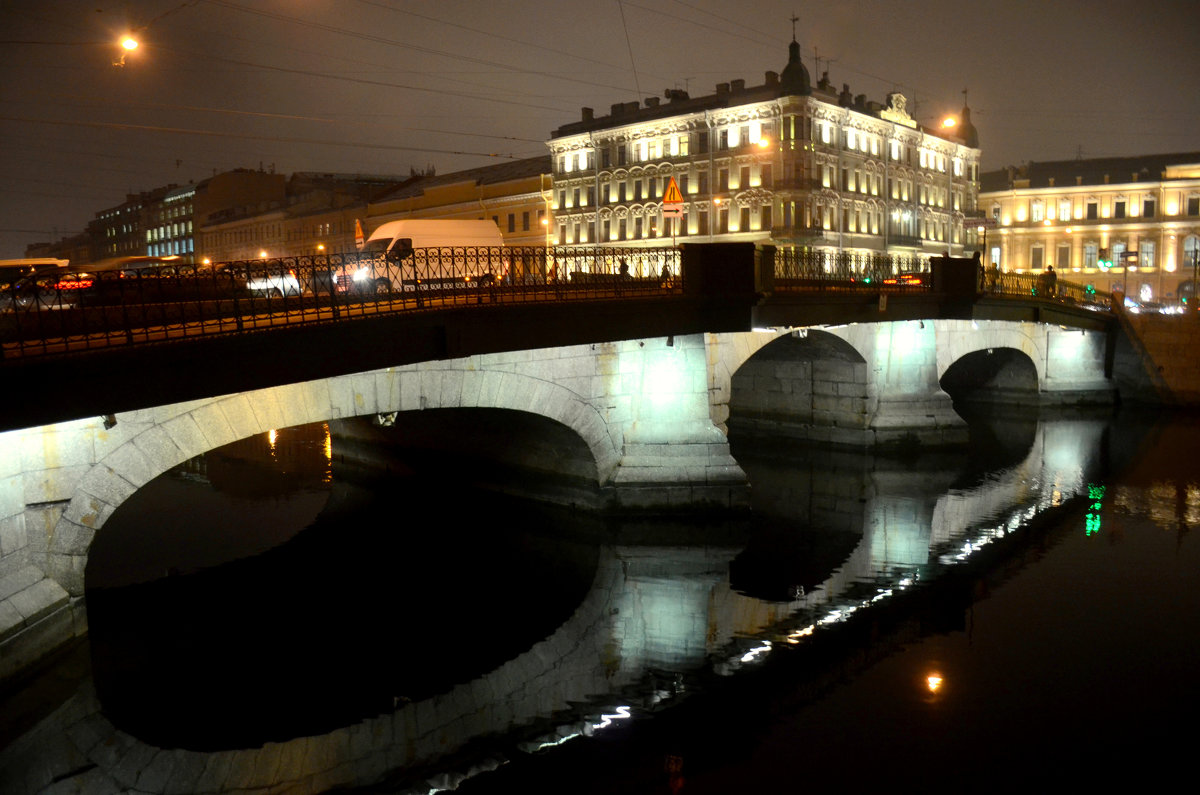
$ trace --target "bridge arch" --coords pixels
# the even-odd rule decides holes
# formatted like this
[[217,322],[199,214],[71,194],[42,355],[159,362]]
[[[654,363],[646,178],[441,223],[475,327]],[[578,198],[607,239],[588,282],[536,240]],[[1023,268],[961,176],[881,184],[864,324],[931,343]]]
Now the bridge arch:
[[115,427],[103,433],[116,437],[102,456],[84,472],[47,539],[44,570],[72,596],[81,596],[88,551],[95,535],[124,501],[155,477],[192,457],[249,436],[278,428],[333,419],[415,410],[457,408],[494,408],[535,413],[566,426],[580,437],[594,458],[599,487],[620,461],[620,436],[610,428],[596,407],[567,387],[527,374],[503,370],[463,369],[463,362],[446,362],[349,375],[117,415]]

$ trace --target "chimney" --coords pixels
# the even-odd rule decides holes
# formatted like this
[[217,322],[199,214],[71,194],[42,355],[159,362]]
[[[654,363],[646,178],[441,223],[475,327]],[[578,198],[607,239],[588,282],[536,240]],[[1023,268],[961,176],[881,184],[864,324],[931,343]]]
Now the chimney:
[[624,103],[615,103],[611,105],[610,112],[610,116],[615,116],[622,115],[625,107]]
[[731,81],[730,85],[731,91],[735,92],[739,92],[744,91],[745,87],[745,79],[736,79]]
[[655,97],[645,97],[645,107],[651,108],[658,107],[660,101],[658,97],[654,96]]
[[594,117],[594,112],[593,108],[589,107],[582,107],[582,121],[588,122],[589,121],[593,121]]
[[729,83],[717,83],[715,93],[718,94],[725,94],[729,93],[730,87]]
[[765,74],[765,85],[770,86],[778,85],[779,79],[778,73],[771,71],[767,71]]
[[638,110],[640,106],[640,103],[636,101],[631,102],[627,102],[624,106],[625,112],[634,112]]

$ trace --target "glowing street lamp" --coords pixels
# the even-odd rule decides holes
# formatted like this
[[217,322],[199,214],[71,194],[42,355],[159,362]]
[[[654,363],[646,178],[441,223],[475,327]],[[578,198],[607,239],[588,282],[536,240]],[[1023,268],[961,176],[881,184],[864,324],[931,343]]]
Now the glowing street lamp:
[[120,51],[119,58],[113,61],[113,66],[124,66],[127,55],[131,53],[139,47],[139,41],[131,34],[127,34],[119,42]]

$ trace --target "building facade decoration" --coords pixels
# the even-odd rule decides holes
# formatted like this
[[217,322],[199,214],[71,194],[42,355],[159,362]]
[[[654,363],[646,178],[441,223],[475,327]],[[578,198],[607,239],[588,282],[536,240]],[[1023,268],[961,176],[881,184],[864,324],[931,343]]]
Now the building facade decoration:
[[987,215],[987,259],[1003,271],[1037,272],[1053,266],[1060,278],[1091,285],[1100,291],[1121,291],[1139,303],[1177,304],[1195,294],[1200,255],[1200,152],[1032,163],[983,174],[980,206]]
[[[786,246],[898,253],[961,254],[976,247],[979,149],[952,135],[923,128],[909,115],[904,95],[892,93],[886,106],[832,88],[826,76],[812,87],[793,39],[783,74],[767,72],[761,86],[747,87],[742,79],[717,84],[714,94],[697,98],[675,89],[644,101],[614,104],[605,118],[584,107],[580,121],[562,126],[550,136],[555,224],[553,244],[654,246],[687,239],[755,242]],[[660,202],[669,178],[674,178],[684,197],[683,218],[664,219]]]

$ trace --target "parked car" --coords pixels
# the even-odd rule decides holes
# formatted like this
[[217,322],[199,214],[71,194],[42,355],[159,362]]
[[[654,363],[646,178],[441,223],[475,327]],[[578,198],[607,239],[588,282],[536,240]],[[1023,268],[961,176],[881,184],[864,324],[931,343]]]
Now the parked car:
[[245,282],[245,288],[252,296],[274,298],[300,295],[303,291],[301,285],[294,269],[283,265],[266,262],[245,263],[239,262],[221,266],[222,270],[233,274]]
[[121,257],[68,269],[52,280],[39,278],[39,300],[43,305],[63,308],[91,305],[108,305],[124,303],[157,303],[232,298],[245,289],[245,283],[230,274],[200,269],[175,257],[147,257]]
[[24,260],[0,260],[0,311],[30,307],[36,303],[43,289],[42,283],[57,281],[57,274],[67,268],[67,260],[49,259],[28,259]]

